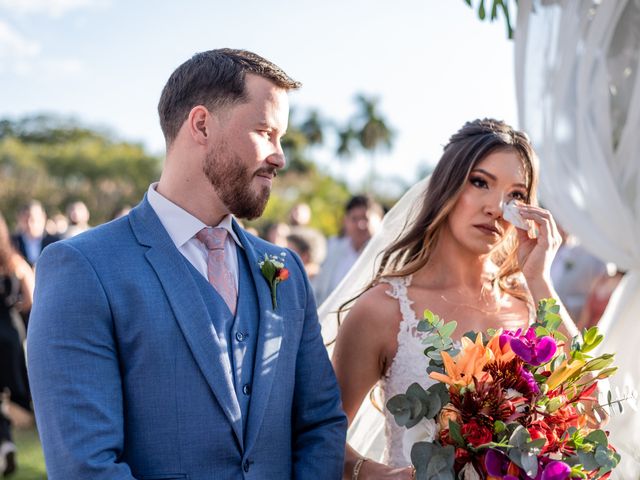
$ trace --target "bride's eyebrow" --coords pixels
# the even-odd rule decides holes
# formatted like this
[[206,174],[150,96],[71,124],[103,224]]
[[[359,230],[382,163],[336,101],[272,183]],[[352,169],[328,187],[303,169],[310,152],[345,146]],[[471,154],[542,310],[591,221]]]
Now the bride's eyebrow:
[[[488,177],[493,181],[497,181],[497,177],[493,174],[481,168],[475,168],[469,173],[473,174],[476,173],[480,173],[487,176]],[[526,184],[519,182],[513,183],[513,187],[516,187],[521,188],[526,190],[527,188]]]
[[497,180],[497,177],[491,173],[481,168],[475,168],[471,171],[472,175],[474,173],[481,173],[485,175],[491,179],[495,181]]

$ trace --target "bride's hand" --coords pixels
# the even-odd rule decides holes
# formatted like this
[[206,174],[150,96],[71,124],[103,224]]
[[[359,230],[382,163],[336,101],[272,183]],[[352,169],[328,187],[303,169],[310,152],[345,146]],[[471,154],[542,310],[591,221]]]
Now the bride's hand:
[[553,259],[562,241],[558,228],[550,212],[542,208],[529,205],[519,205],[519,212],[524,219],[534,221],[537,233],[536,238],[530,238],[527,231],[517,229],[518,241],[518,258],[521,270],[528,284],[539,280],[550,281],[550,270]]
[[365,480],[415,480],[415,469],[411,466],[399,468],[393,468],[386,465],[369,460],[362,465],[358,479]]

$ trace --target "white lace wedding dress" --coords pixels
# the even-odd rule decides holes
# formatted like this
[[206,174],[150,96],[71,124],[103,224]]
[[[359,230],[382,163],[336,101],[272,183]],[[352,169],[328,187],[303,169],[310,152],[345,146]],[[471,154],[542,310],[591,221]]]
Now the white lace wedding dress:
[[[383,404],[389,399],[398,394],[403,394],[412,383],[417,382],[425,389],[434,383],[427,375],[428,359],[423,352],[425,347],[422,343],[422,333],[417,330],[419,319],[412,307],[413,302],[407,297],[407,288],[411,285],[412,276],[384,279],[380,281],[390,284],[390,289],[386,294],[398,300],[402,318],[397,336],[398,346],[397,352],[386,374],[379,382]],[[385,446],[382,462],[393,467],[403,467],[411,464],[410,458],[405,457],[403,439],[407,429],[397,425],[392,414],[385,407],[384,412],[384,424]]]

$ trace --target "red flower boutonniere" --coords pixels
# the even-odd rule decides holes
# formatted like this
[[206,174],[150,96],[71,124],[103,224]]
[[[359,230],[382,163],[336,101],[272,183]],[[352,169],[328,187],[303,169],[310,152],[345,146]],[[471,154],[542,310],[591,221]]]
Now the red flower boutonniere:
[[282,252],[279,257],[275,255],[270,256],[266,254],[264,255],[264,259],[259,262],[259,266],[264,277],[268,282],[270,287],[273,309],[277,309],[276,289],[279,283],[288,279],[289,277],[289,271],[284,265],[284,258],[286,257],[286,253]]

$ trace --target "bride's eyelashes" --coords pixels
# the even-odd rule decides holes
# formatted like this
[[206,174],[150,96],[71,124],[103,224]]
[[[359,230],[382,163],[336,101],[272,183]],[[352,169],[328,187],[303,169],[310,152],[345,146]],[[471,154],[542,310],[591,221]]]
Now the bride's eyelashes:
[[474,186],[478,188],[488,188],[488,182],[481,177],[473,175],[469,177],[469,182]]
[[[469,182],[476,188],[485,189],[489,188],[489,184],[483,177],[471,175],[469,178]],[[511,199],[520,201],[524,203],[528,203],[528,197],[526,193],[520,190],[515,190],[510,192],[508,197],[510,201]]]

